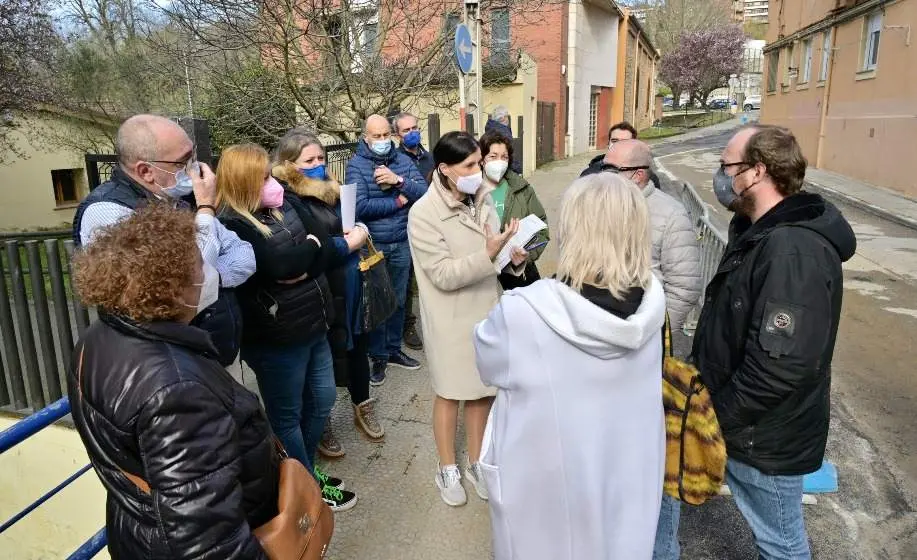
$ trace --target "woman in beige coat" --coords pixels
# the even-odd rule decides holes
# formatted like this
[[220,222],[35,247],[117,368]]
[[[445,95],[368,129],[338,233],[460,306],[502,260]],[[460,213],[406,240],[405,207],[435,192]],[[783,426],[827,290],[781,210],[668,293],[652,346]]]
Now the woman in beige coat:
[[[485,425],[495,391],[483,385],[476,368],[472,336],[474,325],[483,320],[498,301],[501,292],[494,260],[505,244],[518,231],[518,220],[511,221],[504,232],[499,233],[500,224],[488,188],[483,187],[479,146],[472,136],[463,132],[451,132],[442,137],[433,150],[436,167],[427,194],[414,205],[409,214],[408,233],[420,299],[420,313],[427,358],[435,394],[434,409],[434,433],[439,459],[439,467],[435,479],[444,502],[451,506],[462,506],[467,500],[456,459],[455,439],[460,401],[465,401],[464,415],[469,466],[464,472],[482,499],[487,499],[487,493],[478,463]],[[528,254],[521,248],[513,248],[510,268],[520,274]]]

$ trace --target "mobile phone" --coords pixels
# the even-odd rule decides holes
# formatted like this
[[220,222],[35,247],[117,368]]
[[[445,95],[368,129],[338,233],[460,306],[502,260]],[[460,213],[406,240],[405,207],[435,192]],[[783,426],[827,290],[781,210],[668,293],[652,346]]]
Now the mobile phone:
[[529,252],[544,246],[547,245],[548,241],[541,241],[543,242],[536,243],[532,245],[529,245],[525,247],[524,248],[525,251]]

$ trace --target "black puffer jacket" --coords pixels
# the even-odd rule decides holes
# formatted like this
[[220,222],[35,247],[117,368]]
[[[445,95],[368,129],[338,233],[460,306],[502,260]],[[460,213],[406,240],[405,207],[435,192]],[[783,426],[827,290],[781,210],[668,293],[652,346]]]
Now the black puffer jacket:
[[[280,460],[275,451],[271,429],[257,397],[235,381],[215,359],[216,353],[205,331],[187,325],[163,322],[143,325],[103,314],[81,339],[68,375],[68,391],[75,423],[94,468],[108,493],[106,522],[110,556],[115,559],[245,559],[266,558],[251,530],[276,515]],[[148,482],[152,494],[142,493],[123,473],[133,473]],[[79,357],[83,353],[81,383],[77,382]]]
[[[262,209],[253,215],[273,232],[267,237],[248,220],[230,209],[221,212],[218,217],[227,227],[253,246],[258,271],[237,290],[244,321],[243,344],[288,345],[302,343],[325,333],[335,318],[329,287],[325,272],[334,261],[335,249],[325,230],[311,215],[294,194],[286,192],[282,208],[277,209],[282,213],[282,222],[275,219],[272,213]],[[305,279],[291,284],[283,283],[305,275]],[[309,239],[309,235],[314,236],[319,242]]]
[[823,459],[829,426],[831,365],[841,309],[843,286],[842,262],[852,257],[856,248],[855,234],[837,208],[817,195],[802,193],[787,198],[753,224],[745,217],[735,217],[731,223],[727,249],[709,286],[693,344],[693,359],[712,394],[716,413],[725,437],[729,456],[771,475],[800,475],[818,470]]
[[[273,174],[293,195],[297,196],[314,221],[332,238],[332,242],[339,241],[343,233],[342,222],[335,209],[339,201],[340,186],[333,180],[320,180],[304,177],[299,170],[290,165],[274,166]],[[334,318],[329,324],[327,336],[332,353],[337,386],[346,386],[349,378],[349,364],[347,353],[349,339],[347,323],[347,286],[345,265],[348,257],[340,255],[336,249],[326,268],[325,275],[330,289]]]

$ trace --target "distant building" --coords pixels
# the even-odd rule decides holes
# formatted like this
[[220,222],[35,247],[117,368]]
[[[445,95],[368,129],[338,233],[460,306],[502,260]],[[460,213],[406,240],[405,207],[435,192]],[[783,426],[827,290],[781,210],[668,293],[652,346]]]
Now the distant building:
[[914,55],[912,28],[917,18],[917,0],[867,0],[815,0],[803,3],[796,0],[774,0],[773,12],[781,14],[779,19],[771,22],[764,54],[765,95],[762,100],[761,122],[789,127],[794,132],[810,165],[897,190],[917,198],[917,164],[914,157],[914,139],[917,134],[917,59]]
[[743,16],[742,21],[746,22],[763,23],[768,23],[769,5],[769,0],[744,0],[742,14]]
[[8,134],[15,151],[8,154],[8,160],[0,166],[0,231],[28,230],[67,227],[72,220],[77,205],[89,192],[84,150],[50,139],[52,131],[56,137],[73,139],[74,144],[80,143],[77,139],[91,138],[93,144],[107,145],[104,151],[113,153],[112,141],[117,124],[113,122],[100,127],[98,118],[50,107],[24,114],[13,113],[8,121],[12,129]]

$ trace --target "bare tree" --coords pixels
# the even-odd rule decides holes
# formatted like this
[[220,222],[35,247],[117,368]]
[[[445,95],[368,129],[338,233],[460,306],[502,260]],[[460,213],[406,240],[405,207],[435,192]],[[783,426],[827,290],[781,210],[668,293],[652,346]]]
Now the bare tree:
[[0,0],[0,164],[4,163],[8,153],[18,157],[23,157],[9,137],[10,130],[34,108],[53,99],[53,90],[47,86],[50,69],[51,52],[59,40],[53,29],[51,18],[45,10],[43,3],[37,0]]
[[[217,102],[210,110],[220,115],[222,124],[231,128],[248,130],[254,136],[277,133],[273,129],[284,121],[295,120],[342,139],[354,139],[360,132],[363,120],[371,114],[409,108],[410,100],[420,98],[447,108],[456,102],[455,87],[456,75],[451,58],[452,31],[460,20],[459,3],[427,2],[420,0],[273,0],[259,3],[248,0],[174,0],[163,10],[181,31],[192,37],[196,49],[192,58],[196,75],[206,76],[198,85],[206,91],[204,103]],[[517,67],[509,43],[485,36],[488,47],[484,75],[493,79],[512,76]],[[536,7],[546,5],[551,0],[483,0],[484,28],[489,31],[491,14],[502,9],[539,17]],[[248,112],[235,110],[242,100],[260,89],[266,103]],[[279,119],[262,120],[270,107],[282,107]],[[264,90],[267,83],[276,88],[272,95]]]

